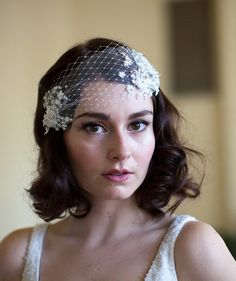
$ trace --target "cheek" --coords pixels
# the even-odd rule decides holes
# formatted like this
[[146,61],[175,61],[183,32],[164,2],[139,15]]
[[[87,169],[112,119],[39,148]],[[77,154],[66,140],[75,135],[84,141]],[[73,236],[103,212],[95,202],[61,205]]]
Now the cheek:
[[150,145],[145,151],[143,159],[145,159],[145,161],[148,165],[149,164],[151,160],[153,155],[155,145],[154,147],[154,145]]
[[147,138],[145,142],[142,145],[142,149],[139,149],[139,158],[142,164],[143,163],[145,162],[146,165],[148,165],[152,158],[155,147],[155,139],[154,135],[153,135],[149,137],[151,138]]
[[88,142],[84,142],[80,141],[80,142],[67,143],[67,150],[70,157],[70,162],[73,168],[76,169],[82,170],[86,169],[91,166],[92,167],[100,158],[99,154],[99,150],[97,146]]

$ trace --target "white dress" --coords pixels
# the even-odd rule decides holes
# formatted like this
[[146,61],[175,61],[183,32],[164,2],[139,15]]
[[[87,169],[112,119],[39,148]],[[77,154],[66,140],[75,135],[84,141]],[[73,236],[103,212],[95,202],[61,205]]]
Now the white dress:
[[[181,230],[186,223],[190,221],[195,221],[196,219],[190,216],[186,215],[179,215],[174,218],[167,232],[151,265],[149,270],[146,275],[144,281],[178,281],[178,280],[175,268],[174,253],[174,248],[176,239]],[[34,227],[29,243],[25,264],[22,277],[22,281],[40,281],[40,263],[43,246],[43,242],[44,238],[48,225],[49,224],[42,224]]]

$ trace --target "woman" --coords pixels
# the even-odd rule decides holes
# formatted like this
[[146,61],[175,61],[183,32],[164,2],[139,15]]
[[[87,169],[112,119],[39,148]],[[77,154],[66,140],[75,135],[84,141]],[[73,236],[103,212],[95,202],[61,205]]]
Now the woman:
[[35,212],[48,223],[57,217],[62,219],[54,224],[43,224],[32,228],[15,231],[3,240],[0,247],[0,281],[39,281],[107,280],[184,281],[218,281],[233,280],[236,275],[236,264],[219,235],[207,224],[197,221],[191,216],[176,216],[172,213],[185,198],[199,196],[199,185],[190,179],[186,154],[200,155],[183,146],[178,136],[178,125],[179,113],[160,90],[159,74],[142,54],[121,43],[108,39],[99,38],[90,40],[67,51],[49,70],[40,81],[34,131],[36,141],[39,147],[38,177],[29,190]]

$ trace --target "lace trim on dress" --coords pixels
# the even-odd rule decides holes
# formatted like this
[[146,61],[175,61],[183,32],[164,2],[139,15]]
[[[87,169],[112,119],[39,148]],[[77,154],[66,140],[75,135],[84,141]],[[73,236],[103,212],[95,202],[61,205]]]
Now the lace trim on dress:
[[39,279],[40,263],[43,245],[43,242],[47,228],[48,228],[48,224],[42,224],[35,226],[32,232],[28,247],[27,252],[25,259],[25,264],[24,269],[22,275],[22,281],[38,281]]
[[174,249],[176,240],[181,230],[186,223],[192,221],[197,221],[194,217],[187,215],[179,215],[175,216],[166,234],[163,239],[155,257],[148,272],[145,277],[144,281],[178,281],[176,271],[174,257]]

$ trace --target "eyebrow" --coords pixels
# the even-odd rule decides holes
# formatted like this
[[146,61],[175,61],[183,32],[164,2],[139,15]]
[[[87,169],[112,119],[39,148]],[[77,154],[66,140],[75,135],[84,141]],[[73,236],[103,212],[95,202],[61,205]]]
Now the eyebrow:
[[[104,113],[96,112],[85,112],[75,117],[75,119],[78,119],[84,117],[89,117],[98,119],[103,120],[109,120],[111,116]],[[131,114],[128,119],[134,119],[140,117],[142,117],[148,115],[153,115],[153,112],[149,110],[144,110],[139,112],[133,113]]]

